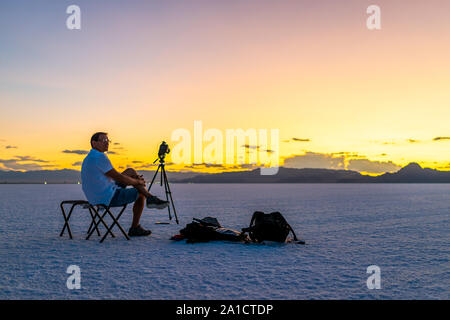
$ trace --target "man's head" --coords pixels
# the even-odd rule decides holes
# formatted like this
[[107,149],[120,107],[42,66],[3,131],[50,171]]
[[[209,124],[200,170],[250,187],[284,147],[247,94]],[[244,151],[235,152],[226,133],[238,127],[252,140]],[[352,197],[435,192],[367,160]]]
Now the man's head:
[[92,148],[102,152],[108,151],[109,144],[110,140],[108,138],[107,133],[103,132],[96,132],[91,138],[91,144]]

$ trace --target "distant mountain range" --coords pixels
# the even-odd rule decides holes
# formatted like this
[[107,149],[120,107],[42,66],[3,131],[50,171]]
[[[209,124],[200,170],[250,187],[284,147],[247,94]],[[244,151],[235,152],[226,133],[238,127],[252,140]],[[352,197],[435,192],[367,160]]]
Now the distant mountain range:
[[316,169],[300,169],[280,167],[277,174],[264,176],[260,174],[260,169],[256,169],[251,171],[218,173],[201,176],[196,176],[182,180],[179,182],[192,183],[450,183],[450,171],[440,171],[427,168],[422,168],[418,163],[411,163],[394,173],[387,173],[377,176],[363,175],[356,171],[344,170]]
[[[356,171],[344,170],[316,169],[301,169],[280,167],[277,175],[260,175],[260,169],[245,171],[228,172],[212,174],[193,172],[167,172],[169,182],[188,183],[450,183],[450,171],[440,171],[427,168],[422,168],[418,163],[411,163],[394,173],[387,173],[377,176],[363,175]],[[48,170],[21,172],[15,171],[0,171],[0,184],[7,183],[64,183],[71,184],[81,182],[80,171],[65,169],[63,170]],[[150,182],[154,175],[154,171],[142,170],[140,173],[144,175],[146,181]],[[161,175],[158,173],[158,183]]]

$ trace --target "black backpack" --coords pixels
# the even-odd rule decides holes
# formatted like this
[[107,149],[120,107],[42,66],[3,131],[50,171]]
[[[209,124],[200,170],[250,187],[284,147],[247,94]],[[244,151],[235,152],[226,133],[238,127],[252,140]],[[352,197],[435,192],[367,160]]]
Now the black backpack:
[[188,243],[205,242],[217,240],[233,241],[244,242],[248,242],[248,237],[243,233],[227,228],[222,227],[216,218],[206,217],[202,219],[193,218],[193,222],[186,225],[184,229],[180,230],[180,234]]
[[249,227],[241,229],[244,232],[248,232],[251,240],[255,242],[261,242],[265,240],[270,241],[285,242],[290,231],[293,235],[293,239],[296,243],[305,244],[305,242],[301,240],[298,240],[294,231],[290,225],[287,222],[280,212],[274,212],[267,214],[263,212],[256,211],[253,215]]

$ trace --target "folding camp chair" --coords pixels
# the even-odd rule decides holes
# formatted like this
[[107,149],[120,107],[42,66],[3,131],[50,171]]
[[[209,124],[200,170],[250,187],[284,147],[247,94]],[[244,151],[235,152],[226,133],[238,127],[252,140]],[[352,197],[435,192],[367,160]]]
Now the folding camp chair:
[[[64,219],[64,225],[62,230],[60,234],[61,237],[64,234],[66,227],[69,234],[70,239],[74,239],[73,238],[69,223],[69,220],[75,208],[78,206],[82,207],[84,209],[89,209],[89,212],[91,216],[93,222],[95,217],[92,211],[88,202],[84,200],[67,200],[61,202],[60,206]],[[64,208],[65,205],[71,205],[70,209],[68,214],[66,216],[66,212]],[[89,228],[89,232],[93,225],[92,221],[91,224]],[[98,234],[100,237],[100,233],[97,227],[96,229]]]
[[[88,235],[86,238],[87,241],[95,230],[99,231],[98,230],[98,226],[100,222],[104,225],[107,230],[100,241],[101,244],[104,241],[108,234],[111,234],[112,238],[116,236],[112,233],[113,226],[117,225],[120,230],[127,240],[131,240],[127,234],[118,221],[128,205],[119,206],[117,207],[121,209],[116,218],[110,210],[110,209],[114,207],[103,205],[90,205],[90,208],[95,212],[94,217],[91,223],[91,225],[88,231]],[[113,222],[109,228],[104,220],[104,218],[108,213]],[[101,216],[100,213],[102,209],[106,211]],[[95,219],[98,218],[98,221]]]
[[[101,222],[107,231],[99,242],[103,242],[109,233],[112,237],[116,237],[115,236],[112,231],[113,227],[117,224],[117,225],[128,241],[130,239],[126,233],[118,222],[119,218],[126,209],[127,205],[121,206],[121,210],[116,218],[110,210],[111,207],[103,205],[97,205],[93,206],[88,202],[84,200],[68,200],[61,202],[60,206],[64,219],[64,225],[62,230],[59,236],[63,236],[66,227],[69,234],[70,239],[73,239],[72,234],[70,229],[69,220],[76,206],[80,206],[84,209],[88,209],[91,216],[91,222],[87,232],[88,236],[86,238],[88,240],[95,230],[98,236],[101,236],[98,226]],[[109,227],[104,220],[107,213],[112,218],[113,222]],[[68,214],[66,216],[66,212],[64,208],[66,204],[72,205]],[[105,211],[101,216],[99,212],[104,209]]]

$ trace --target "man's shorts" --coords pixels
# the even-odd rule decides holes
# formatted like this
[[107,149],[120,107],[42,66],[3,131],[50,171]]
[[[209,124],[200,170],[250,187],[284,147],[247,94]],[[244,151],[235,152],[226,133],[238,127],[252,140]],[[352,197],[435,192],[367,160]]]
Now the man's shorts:
[[139,193],[137,189],[133,188],[118,188],[115,192],[109,206],[114,207],[123,206],[127,204],[132,203],[136,201],[139,195]]

